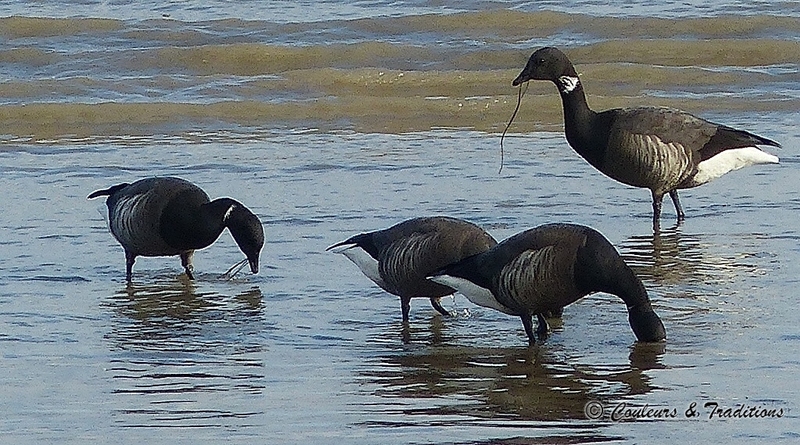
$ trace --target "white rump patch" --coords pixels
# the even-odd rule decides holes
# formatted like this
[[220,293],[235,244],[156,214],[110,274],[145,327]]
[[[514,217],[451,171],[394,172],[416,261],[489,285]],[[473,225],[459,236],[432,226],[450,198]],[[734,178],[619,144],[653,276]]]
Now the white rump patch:
[[378,261],[357,245],[353,244],[347,244],[331,249],[331,251],[337,253],[341,253],[359,267],[363,274],[382,288],[385,288],[385,281],[380,277]]
[[473,303],[480,306],[494,309],[504,313],[512,315],[508,308],[499,303],[489,289],[483,288],[468,280],[463,278],[446,275],[432,276],[428,278],[437,283],[451,287],[463,295]]
[[562,76],[558,78],[558,82],[559,90],[563,93],[569,94],[578,86],[579,82],[579,78],[570,76]]
[[727,173],[745,167],[756,164],[773,163],[778,163],[779,159],[775,156],[759,149],[755,147],[746,147],[742,148],[726,150],[698,164],[698,172],[692,179],[698,185],[706,183]]

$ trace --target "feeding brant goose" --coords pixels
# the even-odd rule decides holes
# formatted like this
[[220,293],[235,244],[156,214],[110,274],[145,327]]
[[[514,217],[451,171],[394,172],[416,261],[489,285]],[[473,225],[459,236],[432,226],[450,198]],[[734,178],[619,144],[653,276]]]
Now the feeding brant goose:
[[481,228],[469,222],[449,217],[438,216],[415,218],[402,222],[387,229],[356,235],[327,249],[343,254],[360,268],[363,273],[385,291],[400,297],[403,322],[409,320],[410,299],[414,297],[427,297],[438,312],[444,315],[450,315],[440,304],[441,297],[454,294],[453,288],[430,281],[426,277],[433,272],[465,258],[487,250],[497,244],[496,240]]
[[443,268],[429,276],[433,281],[454,288],[476,304],[520,317],[531,345],[536,341],[532,327],[532,316],[536,315],[538,320],[537,333],[541,340],[547,336],[548,326],[542,313],[558,309],[594,292],[603,292],[619,296],[626,304],[632,329],[638,340],[644,342],[656,342],[666,339],[665,329],[660,319],[652,309],[648,295],[641,281],[604,236],[595,230],[585,226],[570,224],[548,224],[522,232],[503,241],[489,250]]
[[125,183],[91,193],[89,199],[101,196],[108,196],[106,203],[109,213],[109,224],[111,232],[124,249],[126,258],[126,280],[131,281],[133,265],[137,256],[170,256],[179,255],[188,278],[194,280],[192,262],[194,251],[208,246],[214,242],[227,226],[246,259],[233,267],[241,266],[248,261],[253,274],[258,272],[259,255],[264,242],[263,228],[257,216],[239,202],[229,198],[221,198],[211,201],[204,191],[188,181],[173,177],[153,177],[139,180],[131,184]]
[[549,80],[556,85],[562,99],[566,138],[573,149],[593,166],[611,178],[628,185],[651,189],[653,203],[653,228],[658,230],[663,196],[668,193],[674,203],[679,223],[685,216],[676,190],[700,186],[733,170],[759,163],[778,163],[778,158],[759,149],[755,145],[781,146],[776,142],[748,132],[713,123],[675,109],[659,107],[645,107],[613,109],[597,113],[589,109],[581,82],[573,65],[564,53],[551,46],[535,51],[520,74],[511,84],[517,86],[530,80]]

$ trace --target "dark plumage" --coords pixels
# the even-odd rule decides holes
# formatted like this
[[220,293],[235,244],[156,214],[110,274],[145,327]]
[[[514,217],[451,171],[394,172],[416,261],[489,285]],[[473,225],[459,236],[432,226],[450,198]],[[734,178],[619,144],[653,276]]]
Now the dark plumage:
[[558,309],[594,292],[603,292],[619,296],[628,308],[630,324],[638,341],[651,342],[665,340],[666,334],[662,322],[652,309],[648,295],[642,283],[606,238],[598,232],[588,227],[570,224],[548,224],[522,232],[503,241],[487,251],[460,261],[432,274],[431,280],[454,288],[476,304],[495,309],[507,314],[521,317],[527,335],[531,343],[536,342],[532,326],[532,315],[538,318],[538,334],[543,339],[549,329],[542,313]]
[[192,259],[195,250],[205,248],[214,242],[227,226],[238,245],[247,258],[252,272],[257,273],[260,252],[264,242],[263,228],[257,216],[239,202],[229,198],[221,198],[211,201],[206,193],[195,185],[183,179],[171,177],[154,177],[140,180],[130,184],[119,184],[105,190],[98,190],[89,195],[89,199],[101,196],[108,196],[106,203],[109,211],[109,226],[113,235],[123,247],[126,255],[126,280],[131,281],[133,264],[137,256],[170,256],[179,255],[188,278],[193,279]]
[[364,274],[384,290],[400,297],[403,321],[408,321],[411,297],[428,297],[435,309],[443,315],[449,314],[440,304],[440,298],[455,293],[453,288],[426,280],[427,275],[448,265],[486,250],[497,244],[493,237],[475,224],[449,217],[422,217],[408,220],[386,229],[357,235],[326,249],[343,254],[358,266]]
[[524,69],[513,82],[514,87],[530,80],[549,80],[556,85],[561,95],[564,113],[566,138],[573,149],[593,166],[611,178],[626,184],[651,189],[653,201],[653,227],[658,230],[663,196],[669,194],[674,204],[679,222],[685,218],[679,199],[677,190],[699,186],[730,171],[758,163],[778,163],[778,158],[755,147],[759,145],[781,146],[776,142],[745,131],[713,123],[675,109],[654,107],[612,109],[598,113],[591,110],[588,106],[582,85],[572,64],[565,54],[556,48],[546,47],[533,53]]

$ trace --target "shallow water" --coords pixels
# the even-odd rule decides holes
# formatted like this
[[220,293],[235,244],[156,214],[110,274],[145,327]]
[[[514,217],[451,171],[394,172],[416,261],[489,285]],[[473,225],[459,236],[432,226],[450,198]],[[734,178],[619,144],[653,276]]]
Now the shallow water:
[[[53,11],[9,10],[13,16],[0,18],[0,37],[7,43],[0,51],[0,121],[5,135],[42,140],[64,137],[171,134],[239,126],[313,128],[329,131],[344,128],[365,132],[403,132],[456,127],[493,132],[503,130],[517,93],[509,84],[524,65],[532,50],[543,45],[559,45],[576,61],[592,105],[599,108],[637,104],[671,105],[703,114],[723,110],[754,112],[799,110],[800,13],[789,4],[779,13],[768,7],[755,11],[741,5],[716,5],[726,13],[695,9],[664,15],[615,15],[608,11],[603,16],[580,4],[568,12],[526,5],[470,5],[436,14],[424,7],[388,5],[396,14],[382,14],[379,1],[373,14],[346,19],[325,14],[325,6],[302,21],[294,21],[284,2],[263,2],[278,10],[273,16],[239,14],[212,2],[196,20],[183,20],[155,12],[134,18],[101,10],[86,17],[47,15]],[[551,84],[533,84],[514,131],[558,130],[561,120],[560,104]],[[359,1],[349,5],[365,9]]]
[[[0,376],[0,433],[8,443],[460,443],[731,442],[795,442],[798,438],[798,320],[794,285],[798,285],[798,108],[797,28],[794,6],[784,3],[713,3],[704,8],[670,2],[663,10],[600,10],[589,1],[567,7],[488,2],[438,8],[416,3],[334,2],[311,9],[299,2],[267,2],[264,9],[226,9],[228,3],[124,6],[88,3],[66,12],[54,6],[23,11],[4,4],[5,14],[58,17],[95,16],[111,21],[0,19],[1,50],[0,161],[0,349],[5,370]],[[485,226],[498,240],[548,221],[588,224],[606,234],[642,278],[670,337],[664,345],[636,345],[620,300],[597,294],[568,307],[547,342],[529,349],[520,320],[472,305],[461,296],[442,300],[457,316],[439,317],[425,299],[413,301],[409,326],[401,326],[399,300],[382,292],[343,257],[324,248],[355,233],[382,228],[411,217],[437,214],[461,217]],[[594,108],[634,103],[671,104],[782,142],[781,165],[751,167],[681,194],[688,220],[674,228],[672,205],[665,204],[662,234],[652,235],[649,193],[613,182],[592,169],[567,146],[560,129],[560,108],[552,85],[532,85],[505,144],[505,166],[499,175],[499,134],[513,110],[517,91],[509,86],[532,49],[547,42],[563,43],[575,60]],[[124,254],[107,231],[102,200],[85,200],[91,191],[150,175],[178,175],[201,185],[211,196],[234,196],[262,218],[267,239],[258,276],[243,272],[230,282],[219,276],[242,256],[228,233],[195,256],[197,281],[183,279],[178,258],[139,258],[131,287],[124,283]],[[708,404],[773,410],[770,418],[709,418]],[[609,419],[623,401],[630,408],[665,409],[670,419]],[[592,400],[606,405],[602,419],[588,420],[583,407]]]

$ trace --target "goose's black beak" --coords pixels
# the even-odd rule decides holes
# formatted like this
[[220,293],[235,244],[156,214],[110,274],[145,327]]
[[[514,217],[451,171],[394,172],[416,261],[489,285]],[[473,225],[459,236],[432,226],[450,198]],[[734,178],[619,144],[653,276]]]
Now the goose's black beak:
[[525,68],[512,82],[512,86],[518,86],[523,83],[528,81],[532,79],[531,78],[529,74]]

